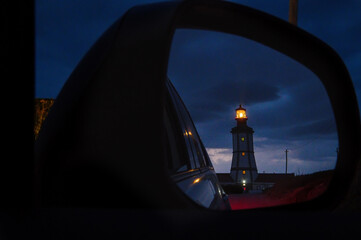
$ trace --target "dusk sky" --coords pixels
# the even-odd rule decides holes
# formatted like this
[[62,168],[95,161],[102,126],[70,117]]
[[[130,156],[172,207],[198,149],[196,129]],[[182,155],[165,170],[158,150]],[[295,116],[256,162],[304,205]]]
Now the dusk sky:
[[[231,129],[236,123],[234,119],[235,109],[241,103],[247,109],[248,125],[254,129],[255,158],[259,172],[285,172],[285,148],[289,149],[288,172],[306,173],[333,168],[336,161],[337,135],[333,116],[326,93],[317,77],[305,67],[283,55],[258,43],[233,35],[197,30],[187,30],[179,29],[175,34],[169,62],[168,75],[183,99],[190,113],[217,172],[230,172],[232,153]],[[89,1],[54,1],[36,0],[36,98],[56,98],[65,82],[78,63],[91,46],[109,26],[133,6],[146,3],[159,2],[155,0]],[[322,1],[300,0],[298,8],[298,26],[319,38],[332,47],[344,61],[354,83],[359,103],[361,95],[361,1]],[[287,21],[289,0],[265,1],[255,0],[245,1],[233,1],[268,13]]]

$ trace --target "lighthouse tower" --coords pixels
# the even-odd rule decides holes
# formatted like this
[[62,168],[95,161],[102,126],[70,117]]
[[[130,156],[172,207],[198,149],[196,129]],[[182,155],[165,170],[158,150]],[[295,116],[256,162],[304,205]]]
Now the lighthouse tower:
[[247,125],[247,119],[246,110],[240,105],[236,110],[236,115],[235,119],[238,125],[231,130],[233,141],[233,155],[232,160],[231,171],[230,175],[236,183],[242,184],[244,190],[251,190],[253,187],[253,183],[258,175],[254,154],[253,143],[253,129]]

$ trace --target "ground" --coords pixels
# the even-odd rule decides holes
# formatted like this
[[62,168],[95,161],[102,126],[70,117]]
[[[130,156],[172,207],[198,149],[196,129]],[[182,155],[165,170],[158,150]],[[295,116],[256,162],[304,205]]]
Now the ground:
[[287,204],[306,201],[314,198],[322,194],[326,190],[331,179],[333,171],[330,170],[307,175],[295,176],[292,180],[275,184],[275,186],[267,191],[262,193],[253,193],[233,194],[229,194],[229,199],[231,206],[232,210],[247,209],[264,207],[268,207]]

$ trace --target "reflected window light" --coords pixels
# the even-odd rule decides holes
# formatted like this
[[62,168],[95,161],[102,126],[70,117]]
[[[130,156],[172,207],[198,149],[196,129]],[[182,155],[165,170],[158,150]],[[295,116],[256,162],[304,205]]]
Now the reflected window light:
[[193,183],[194,184],[199,182],[200,180],[200,178],[198,178],[194,180]]
[[192,136],[192,132],[190,131],[185,130],[184,132],[184,136]]

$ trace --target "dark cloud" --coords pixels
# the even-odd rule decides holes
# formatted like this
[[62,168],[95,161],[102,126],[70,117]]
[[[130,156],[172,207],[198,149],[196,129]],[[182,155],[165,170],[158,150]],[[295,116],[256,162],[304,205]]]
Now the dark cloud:
[[262,82],[248,82],[241,84],[234,82],[229,82],[227,83],[221,83],[217,86],[215,86],[208,90],[205,94],[207,99],[212,99],[215,101],[219,101],[223,103],[228,105],[238,103],[246,103],[250,105],[257,103],[266,102],[275,100],[279,98],[278,91],[278,87]]
[[257,84],[263,84],[278,86],[290,86],[299,82],[310,76],[311,74],[301,68],[305,68],[292,59],[270,48],[265,47],[261,44],[245,38],[233,35],[215,32],[200,30],[186,30],[182,29],[175,32],[169,62],[168,73],[174,83],[178,84],[178,89],[187,89],[187,93],[192,93],[195,85],[202,85],[203,88],[213,87],[217,87],[221,84],[237,83],[245,89],[249,85],[252,87]]
[[[169,64],[168,74],[190,111],[195,122],[211,121],[220,120],[225,116],[229,116],[228,112],[234,113],[234,109],[241,103],[247,106],[268,102],[272,102],[280,98],[280,92],[308,79],[314,80],[315,76],[304,67],[293,60],[273,50],[253,41],[241,37],[209,31],[189,30],[180,30],[175,34]],[[268,106],[266,111],[271,110]]]
[[185,101],[189,103],[188,105],[189,111],[193,113],[192,116],[195,121],[212,121],[216,118],[224,117],[231,109],[237,107],[241,103],[247,103],[248,105],[275,100],[279,97],[277,93],[278,91],[277,87],[263,83],[248,83],[244,85],[232,82],[225,83],[220,83],[217,87],[217,85],[206,90],[200,90],[199,93],[185,96]]
[[[291,59],[275,51],[257,43],[240,37],[206,31],[182,30],[175,35],[170,60],[168,74],[184,101],[194,121],[201,136],[207,147],[222,148],[232,147],[230,129],[235,126],[234,113],[240,103],[245,104],[249,116],[248,125],[254,128],[256,137],[273,139],[262,144],[291,145],[289,141],[306,140],[320,133],[325,133],[322,124],[323,119],[327,118],[332,119],[332,112],[327,95],[319,79],[308,69]],[[334,130],[334,124],[329,128]]]
[[291,136],[303,137],[306,136],[319,136],[323,135],[323,136],[336,133],[336,128],[335,124],[334,119],[327,119],[323,120],[320,120],[315,122],[307,123],[293,127],[288,131]]

